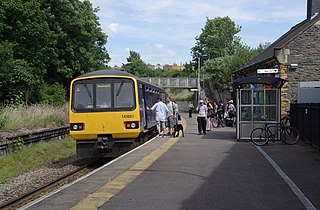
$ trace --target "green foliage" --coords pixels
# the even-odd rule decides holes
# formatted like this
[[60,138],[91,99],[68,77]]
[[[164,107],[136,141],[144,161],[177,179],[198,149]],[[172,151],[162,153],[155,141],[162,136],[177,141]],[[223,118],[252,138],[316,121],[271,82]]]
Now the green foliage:
[[11,145],[11,149],[15,152],[18,152],[22,150],[24,145],[23,144],[23,140],[20,138],[16,138],[18,139],[14,139]]
[[239,37],[235,35],[240,32],[241,28],[240,26],[236,26],[234,22],[228,17],[218,17],[214,19],[207,18],[205,26],[202,30],[202,32],[196,39],[196,45],[190,50],[194,58],[200,58],[201,65],[206,76],[205,77],[209,79],[211,84],[218,90],[228,87],[231,80],[231,76],[233,72],[241,68],[260,52],[261,52],[264,46],[260,46],[256,49],[252,49],[241,42]]
[[8,116],[0,116],[0,129],[4,127],[8,121]]
[[49,104],[55,106],[60,106],[66,103],[65,90],[65,89],[62,84],[60,84],[56,82],[57,83],[51,84],[53,85],[47,84],[43,84],[40,89],[40,94],[41,100],[40,102],[45,104]]
[[39,168],[53,163],[57,161],[75,154],[75,141],[70,138],[66,138],[66,139],[58,141],[45,142],[34,144],[29,147],[22,147],[22,149],[16,152],[5,155],[0,157],[0,183],[1,183],[8,179],[19,175],[25,172]]
[[240,26],[236,26],[234,22],[228,17],[217,17],[213,19],[207,19],[205,26],[202,30],[202,32],[196,39],[196,44],[191,50],[194,58],[207,56],[206,57],[211,58],[222,57],[220,56],[228,55],[231,50],[232,52],[234,42],[237,37],[235,35],[242,30]]
[[43,120],[43,124],[46,125],[52,124],[56,126],[60,126],[64,125],[64,123],[58,116],[52,115],[48,115],[48,116],[42,119]]
[[129,57],[127,59],[127,64],[123,64],[123,68],[129,73],[136,75],[134,76],[143,77],[147,77],[150,75],[149,72],[150,71],[147,66],[141,58],[140,54],[134,51],[130,51],[129,53]]
[[189,64],[185,63],[185,69],[183,70],[173,70],[153,69],[149,69],[147,64],[142,60],[140,55],[139,53],[134,51],[130,51],[129,57],[127,59],[127,63],[122,66],[126,71],[130,73],[139,77],[168,77],[172,78],[181,77],[196,77],[197,75],[196,71],[195,71],[191,62]]
[[89,0],[50,0],[46,1],[40,0],[0,0],[0,7],[0,103],[9,104],[36,103],[43,99],[42,92],[38,91],[39,87],[45,83],[50,84],[57,82],[64,85],[65,89],[69,84],[71,79],[86,72],[103,68],[110,59],[105,46],[107,41],[107,37],[102,31],[96,15],[97,9],[93,9]]

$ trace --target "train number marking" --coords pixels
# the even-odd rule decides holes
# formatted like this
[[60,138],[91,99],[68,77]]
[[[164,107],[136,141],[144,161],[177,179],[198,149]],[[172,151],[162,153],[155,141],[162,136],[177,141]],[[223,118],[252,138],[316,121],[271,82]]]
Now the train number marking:
[[130,118],[134,118],[134,115],[122,115],[122,118],[127,118],[125,119]]

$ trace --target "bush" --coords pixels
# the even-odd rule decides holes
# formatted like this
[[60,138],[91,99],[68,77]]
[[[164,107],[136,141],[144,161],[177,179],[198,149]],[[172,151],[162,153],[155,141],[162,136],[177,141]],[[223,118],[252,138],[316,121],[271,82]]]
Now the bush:
[[0,129],[4,127],[6,124],[8,120],[8,117],[6,116],[0,116]]
[[62,84],[56,83],[50,85],[48,84],[43,84],[40,90],[41,103],[45,104],[49,104],[55,106],[60,106],[66,103],[65,90],[65,89]]

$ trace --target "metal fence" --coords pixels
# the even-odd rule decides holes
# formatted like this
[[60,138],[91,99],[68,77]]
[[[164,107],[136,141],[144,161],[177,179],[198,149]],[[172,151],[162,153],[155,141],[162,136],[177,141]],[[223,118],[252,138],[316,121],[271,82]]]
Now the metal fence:
[[319,103],[315,104],[291,104],[290,107],[290,115],[291,119],[290,123],[299,130],[300,134],[301,137],[306,140],[317,146],[319,150],[320,148],[320,104]]
[[197,79],[195,78],[165,78],[155,77],[151,77],[149,78],[140,78],[143,80],[150,83],[160,86],[164,88],[168,87],[175,88],[197,88]]

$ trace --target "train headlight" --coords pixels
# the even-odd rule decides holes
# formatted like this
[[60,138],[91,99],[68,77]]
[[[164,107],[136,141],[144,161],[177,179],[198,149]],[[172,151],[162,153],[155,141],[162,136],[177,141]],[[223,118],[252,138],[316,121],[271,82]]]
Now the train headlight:
[[79,131],[84,130],[84,123],[71,123],[70,126],[70,130],[73,131]]
[[135,129],[139,128],[139,122],[126,122],[125,125],[126,129]]
[[135,123],[131,123],[131,128],[135,128],[136,126],[136,124]]

